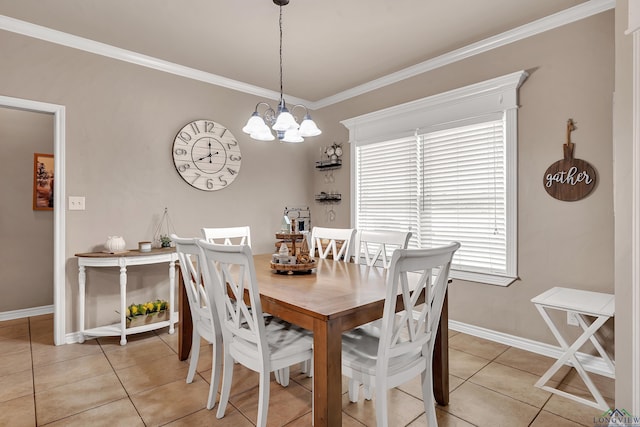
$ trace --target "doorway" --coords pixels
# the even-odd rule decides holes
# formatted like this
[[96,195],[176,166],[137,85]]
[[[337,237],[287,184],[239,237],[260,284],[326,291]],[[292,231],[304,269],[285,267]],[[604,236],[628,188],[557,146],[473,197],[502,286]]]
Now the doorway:
[[54,118],[53,123],[54,167],[56,175],[55,181],[54,204],[53,215],[54,219],[53,242],[53,285],[54,321],[54,341],[55,345],[65,344],[66,318],[65,263],[65,213],[64,204],[66,199],[65,194],[65,110],[64,106],[17,98],[0,96],[0,107],[43,113],[53,114]]

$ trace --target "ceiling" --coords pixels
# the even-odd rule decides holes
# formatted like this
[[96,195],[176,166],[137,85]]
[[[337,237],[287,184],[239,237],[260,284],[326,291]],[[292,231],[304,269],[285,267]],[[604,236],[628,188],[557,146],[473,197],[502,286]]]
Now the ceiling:
[[[473,43],[580,4],[585,0],[292,0],[283,10],[283,45],[284,93],[313,102],[322,99]],[[270,90],[279,91],[278,26],[279,7],[269,0],[0,0],[0,14],[236,80]]]

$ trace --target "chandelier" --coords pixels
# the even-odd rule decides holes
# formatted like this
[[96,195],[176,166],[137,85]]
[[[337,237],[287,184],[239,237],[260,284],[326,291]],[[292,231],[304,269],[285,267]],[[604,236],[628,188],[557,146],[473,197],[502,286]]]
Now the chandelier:
[[[283,40],[282,21],[282,6],[287,5],[290,0],[273,0],[274,3],[280,7],[279,20],[279,31],[280,48],[279,52],[280,66],[280,99],[275,111],[267,102],[259,102],[256,106],[254,111],[242,131],[250,135],[251,139],[266,141],[270,141],[276,139],[271,130],[275,131],[277,138],[282,142],[296,143],[304,141],[304,137],[310,137],[320,135],[321,131],[312,119],[307,109],[304,105],[300,104],[293,105],[289,111],[284,100],[283,91],[282,41]],[[303,120],[299,125],[293,113],[296,108],[304,110]],[[261,115],[258,110],[262,107],[266,107]]]

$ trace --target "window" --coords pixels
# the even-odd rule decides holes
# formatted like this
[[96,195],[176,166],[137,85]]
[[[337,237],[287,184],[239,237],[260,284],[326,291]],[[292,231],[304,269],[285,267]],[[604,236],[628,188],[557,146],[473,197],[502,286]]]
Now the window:
[[455,240],[463,244],[453,259],[451,277],[505,286],[516,280],[517,220],[517,180],[516,165],[517,143],[517,89],[526,77],[525,71],[510,75],[352,119],[342,122],[349,128],[352,153],[352,221],[355,228],[366,229],[409,230],[413,232],[409,247],[430,247],[443,245]]

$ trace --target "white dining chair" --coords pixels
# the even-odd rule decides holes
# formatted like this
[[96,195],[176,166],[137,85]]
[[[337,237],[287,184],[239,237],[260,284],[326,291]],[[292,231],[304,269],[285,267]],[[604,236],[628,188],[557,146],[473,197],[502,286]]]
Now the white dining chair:
[[235,244],[246,245],[251,246],[250,226],[239,226],[237,227],[230,227],[202,228],[201,230],[203,238],[210,243],[218,243],[230,245]]
[[[371,388],[377,393],[375,409],[377,426],[388,426],[388,411],[387,390],[402,384],[421,374],[424,407],[428,426],[437,426],[433,392],[432,361],[436,333],[444,300],[452,257],[461,244],[455,242],[446,246],[430,249],[399,249],[393,253],[387,277],[387,287],[381,329],[356,328],[343,334],[342,351],[342,374],[355,381]],[[425,294],[425,302],[419,311],[419,315],[414,317],[413,312],[418,304],[418,298],[423,290]],[[396,314],[396,305],[400,293],[405,310]],[[357,395],[349,388],[349,398],[351,402],[357,401]]]
[[[356,229],[327,228],[321,227],[313,227],[311,234],[310,253],[315,256],[316,248],[320,258],[327,258],[330,254],[334,260],[342,260],[346,262],[350,261],[356,232]],[[341,242],[340,249],[338,249],[338,242]],[[324,243],[325,248],[322,247]]]
[[213,294],[223,334],[223,351],[224,357],[221,395],[216,416],[220,419],[224,416],[231,390],[234,360],[260,374],[257,426],[266,426],[270,390],[269,385],[270,373],[312,359],[312,347],[313,339],[310,333],[296,326],[263,316],[251,249],[248,245],[224,245],[208,243],[204,240],[198,240],[202,253],[201,258],[205,260],[204,275],[206,289]]
[[412,233],[408,231],[376,230],[360,230],[356,233],[354,259],[355,263],[364,263],[369,266],[378,265],[388,270],[391,259],[392,252],[396,249],[406,249]]
[[212,366],[209,393],[207,403],[207,409],[212,409],[215,405],[215,400],[220,381],[222,365],[222,334],[215,305],[211,303],[207,290],[203,283],[203,276],[202,267],[205,263],[200,259],[201,251],[197,244],[198,238],[181,238],[172,233],[171,238],[175,245],[178,258],[191,313],[193,329],[190,359],[186,382],[191,383],[195,375],[199,357],[201,338],[206,340],[213,345]]

